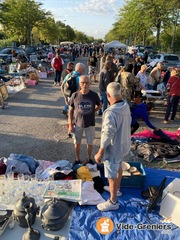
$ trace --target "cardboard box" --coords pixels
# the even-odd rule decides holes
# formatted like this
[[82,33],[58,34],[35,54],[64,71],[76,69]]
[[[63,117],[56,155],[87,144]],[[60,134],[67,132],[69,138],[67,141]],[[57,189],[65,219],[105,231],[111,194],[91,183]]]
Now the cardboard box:
[[39,79],[39,78],[36,72],[31,72],[30,74],[29,72],[29,77],[31,80],[35,80],[38,81]]
[[13,94],[18,92],[25,88],[25,84],[21,84],[18,86],[7,86],[7,89],[9,94],[13,93]]
[[19,63],[18,66],[18,70],[26,69],[28,65],[27,63]]
[[173,223],[179,227],[180,227],[180,180],[179,178],[175,178],[163,191],[162,199],[160,209],[160,215],[166,218],[172,218],[172,223]]
[[27,80],[27,85],[30,86],[35,86],[37,83],[37,81],[32,79],[28,79],[30,80]]
[[39,72],[38,74],[40,79],[41,78],[46,79],[47,77],[47,72]]
[[2,96],[3,101],[5,101],[8,97],[8,93],[7,88],[5,84],[4,84],[0,86],[0,92]]

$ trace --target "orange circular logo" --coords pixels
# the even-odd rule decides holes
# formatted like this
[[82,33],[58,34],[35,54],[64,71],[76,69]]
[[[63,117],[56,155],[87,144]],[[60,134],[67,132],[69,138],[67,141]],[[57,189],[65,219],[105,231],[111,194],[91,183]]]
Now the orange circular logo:
[[104,217],[102,218],[100,218],[96,223],[96,227],[98,231],[100,234],[104,234],[104,235],[108,234],[112,232],[114,228],[114,224],[112,220],[110,218]]

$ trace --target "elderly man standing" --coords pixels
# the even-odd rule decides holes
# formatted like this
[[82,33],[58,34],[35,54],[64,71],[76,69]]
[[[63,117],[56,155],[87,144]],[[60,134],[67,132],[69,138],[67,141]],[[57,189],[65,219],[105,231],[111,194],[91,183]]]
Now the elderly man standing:
[[82,75],[79,79],[79,90],[76,92],[72,94],[70,101],[70,106],[68,120],[69,132],[75,133],[74,134],[74,143],[76,159],[76,163],[80,163],[80,149],[81,141],[83,136],[83,132],[85,132],[85,135],[87,143],[87,163],[90,159],[91,161],[91,157],[93,146],[93,141],[95,137],[95,112],[99,110],[100,109],[102,105],[100,101],[99,97],[97,93],[90,90],[90,80],[88,76]]
[[127,102],[121,99],[121,87],[119,83],[115,82],[110,82],[107,87],[107,97],[110,104],[110,107],[105,110],[103,114],[102,128],[101,133],[101,140],[100,147],[97,153],[94,158],[97,163],[104,162],[105,175],[108,179],[109,185],[104,187],[105,190],[110,192],[110,199],[103,203],[97,205],[97,208],[101,211],[106,211],[115,210],[119,208],[119,204],[117,200],[117,195],[120,196],[122,195],[120,191],[119,192],[122,175],[122,169],[121,164],[124,159],[130,151],[131,137],[131,132],[130,128],[131,122],[130,108]]

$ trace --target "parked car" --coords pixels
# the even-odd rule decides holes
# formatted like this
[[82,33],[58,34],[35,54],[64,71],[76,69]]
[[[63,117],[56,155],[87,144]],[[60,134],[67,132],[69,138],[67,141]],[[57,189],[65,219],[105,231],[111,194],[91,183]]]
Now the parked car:
[[150,62],[150,66],[153,67],[155,67],[156,66],[158,62],[163,62],[164,66],[163,65],[163,70],[166,71],[168,67],[176,67],[178,66],[180,61],[178,55],[172,54],[156,54],[153,58],[152,56],[152,61]]
[[37,53],[37,47],[33,46],[25,46],[24,50],[28,56],[31,55],[36,55]]
[[0,61],[3,65],[4,62],[4,64],[8,64],[12,62],[12,50],[14,49],[16,52],[21,58],[23,62],[27,62],[29,61],[28,57],[26,53],[23,49],[19,48],[6,47],[8,48],[1,49],[0,52]]
[[134,46],[136,47],[138,52],[144,52],[144,48],[146,48],[144,46],[139,44],[139,45]]

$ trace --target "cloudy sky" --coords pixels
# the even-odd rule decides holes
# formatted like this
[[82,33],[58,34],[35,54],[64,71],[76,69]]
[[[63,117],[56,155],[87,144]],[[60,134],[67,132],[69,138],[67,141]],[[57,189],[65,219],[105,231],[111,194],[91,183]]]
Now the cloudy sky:
[[105,34],[112,28],[112,24],[115,22],[119,8],[122,7],[125,0],[42,0],[39,2],[43,3],[42,8],[50,11],[53,15],[56,21],[60,20],[61,21],[75,29],[83,32],[89,36],[92,36],[96,38],[104,38]]

